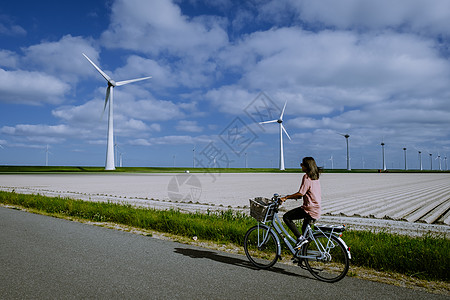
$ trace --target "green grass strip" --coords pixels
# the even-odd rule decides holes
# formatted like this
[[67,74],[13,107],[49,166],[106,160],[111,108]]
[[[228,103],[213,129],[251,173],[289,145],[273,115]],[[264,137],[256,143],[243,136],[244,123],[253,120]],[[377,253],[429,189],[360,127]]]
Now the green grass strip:
[[[67,216],[94,221],[118,223],[135,227],[154,230],[189,237],[196,236],[201,239],[222,243],[233,243],[242,246],[245,233],[252,226],[256,224],[255,220],[244,214],[231,211],[208,213],[183,213],[176,210],[160,210],[144,208],[137,208],[130,205],[99,202],[93,202],[56,197],[52,197],[4,192],[0,191],[0,203],[14,205],[38,210],[50,214]],[[450,241],[444,237],[425,236],[416,238],[386,233],[376,233],[368,231],[348,231],[344,233],[343,239],[351,249],[353,265],[372,268],[376,270],[397,272],[422,279],[449,281],[450,259]]]

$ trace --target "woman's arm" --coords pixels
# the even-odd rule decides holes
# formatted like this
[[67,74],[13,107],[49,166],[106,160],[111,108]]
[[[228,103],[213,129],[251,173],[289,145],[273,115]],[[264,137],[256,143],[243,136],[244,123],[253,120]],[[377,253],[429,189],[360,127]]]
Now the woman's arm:
[[283,202],[287,200],[288,199],[299,199],[304,196],[302,195],[304,194],[302,194],[298,192],[295,193],[281,198],[280,197],[281,202]]

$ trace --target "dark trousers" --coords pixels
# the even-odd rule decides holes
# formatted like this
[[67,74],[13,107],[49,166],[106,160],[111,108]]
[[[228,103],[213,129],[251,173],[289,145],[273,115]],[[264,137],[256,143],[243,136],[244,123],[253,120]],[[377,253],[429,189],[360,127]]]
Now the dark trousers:
[[316,220],[312,218],[311,217],[311,216],[300,207],[298,207],[287,212],[283,215],[283,219],[286,224],[298,239],[301,235],[296,225],[293,221],[294,220],[304,219],[302,227],[302,232],[304,233],[308,224],[310,224]]

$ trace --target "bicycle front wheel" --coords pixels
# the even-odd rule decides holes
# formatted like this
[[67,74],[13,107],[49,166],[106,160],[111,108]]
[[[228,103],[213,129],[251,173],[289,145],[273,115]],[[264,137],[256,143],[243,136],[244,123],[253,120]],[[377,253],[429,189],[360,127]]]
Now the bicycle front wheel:
[[274,235],[272,231],[268,227],[264,226],[254,226],[248,230],[245,236],[244,241],[244,249],[247,257],[251,263],[255,266],[259,268],[265,269],[269,268],[274,265],[277,261],[278,257],[278,244]]
[[302,255],[316,258],[312,259],[305,259],[305,263],[307,268],[313,276],[322,281],[329,282],[336,282],[344,278],[348,271],[349,267],[349,259],[347,250],[337,237],[332,234],[330,238],[321,233],[314,234],[315,241],[312,240],[303,246]]

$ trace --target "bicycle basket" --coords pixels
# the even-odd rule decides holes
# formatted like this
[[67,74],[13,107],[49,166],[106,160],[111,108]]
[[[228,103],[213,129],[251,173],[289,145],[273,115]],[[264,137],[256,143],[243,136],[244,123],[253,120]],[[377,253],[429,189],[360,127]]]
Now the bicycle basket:
[[250,199],[250,216],[254,218],[259,222],[262,222],[272,220],[273,216],[273,210],[268,211],[268,205],[270,204],[271,200],[266,198],[258,197],[254,198],[256,199]]

